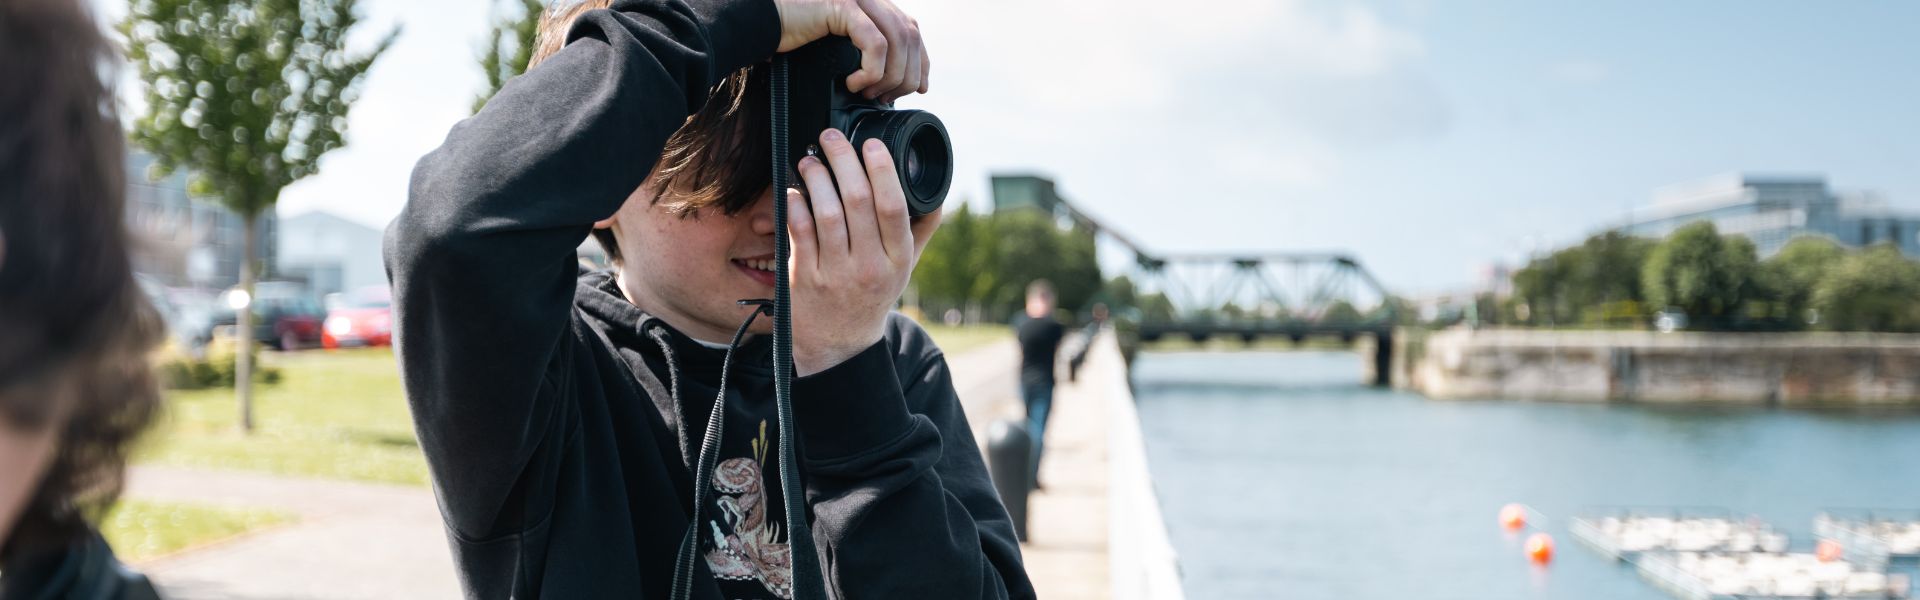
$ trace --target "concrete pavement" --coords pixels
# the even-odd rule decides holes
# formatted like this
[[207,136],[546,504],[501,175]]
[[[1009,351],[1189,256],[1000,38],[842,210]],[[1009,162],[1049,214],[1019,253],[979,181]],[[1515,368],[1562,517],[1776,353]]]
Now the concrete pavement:
[[[1108,548],[1108,441],[1104,406],[1112,369],[1124,369],[1117,355],[1101,349],[1092,354],[1075,382],[1067,381],[1063,368],[1056,386],[1040,477],[1045,487],[1029,496],[1028,541],[1022,545],[1023,559],[1040,598],[1050,600],[1101,599],[1111,597]],[[1024,419],[1024,407],[1017,395],[1018,347],[1011,341],[975,350],[949,360],[956,386],[976,437],[984,449],[985,431],[996,418]]]
[[127,490],[128,497],[230,506],[272,508],[296,513],[299,521],[204,547],[166,556],[137,565],[158,584],[167,598],[210,600],[273,599],[368,599],[391,598],[428,599],[460,597],[437,507],[429,488],[282,477],[253,473],[144,466],[131,469]]

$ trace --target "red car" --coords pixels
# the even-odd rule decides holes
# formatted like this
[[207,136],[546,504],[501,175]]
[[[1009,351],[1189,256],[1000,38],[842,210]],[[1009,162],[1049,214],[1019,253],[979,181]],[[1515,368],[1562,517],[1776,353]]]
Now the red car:
[[350,347],[391,345],[391,291],[383,286],[358,289],[341,296],[337,302],[330,302],[328,314],[322,331],[322,346],[329,349]]

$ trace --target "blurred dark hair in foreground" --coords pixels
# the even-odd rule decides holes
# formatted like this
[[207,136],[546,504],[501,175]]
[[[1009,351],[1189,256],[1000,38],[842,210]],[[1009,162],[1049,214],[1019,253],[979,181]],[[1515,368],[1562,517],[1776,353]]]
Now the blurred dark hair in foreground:
[[[0,0],[0,439],[54,433],[53,457],[37,487],[0,490],[0,494],[30,494],[11,531],[0,521],[0,563],[69,545],[89,534],[88,517],[97,517],[119,495],[130,442],[153,420],[160,399],[145,358],[162,334],[158,316],[137,287],[131,268],[124,219],[124,141],[109,85],[118,55],[79,0]],[[40,465],[15,457],[0,468],[34,470]],[[0,497],[0,508],[14,503],[17,498]]]

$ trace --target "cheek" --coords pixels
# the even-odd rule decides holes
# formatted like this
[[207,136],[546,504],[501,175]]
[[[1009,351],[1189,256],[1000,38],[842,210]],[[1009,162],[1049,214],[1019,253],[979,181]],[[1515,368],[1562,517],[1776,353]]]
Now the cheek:
[[647,270],[677,278],[679,285],[695,285],[712,277],[715,270],[726,266],[730,242],[721,228],[715,227],[714,219],[686,219],[658,212],[648,215],[638,242],[642,249]]

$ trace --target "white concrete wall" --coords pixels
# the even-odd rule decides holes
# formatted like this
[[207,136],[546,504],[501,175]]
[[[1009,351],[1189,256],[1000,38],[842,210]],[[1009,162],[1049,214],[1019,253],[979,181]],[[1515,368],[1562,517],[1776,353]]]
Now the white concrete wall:
[[1177,554],[1170,541],[1150,472],[1134,398],[1128,385],[1127,372],[1113,333],[1109,330],[1101,333],[1082,370],[1086,375],[1102,379],[1087,382],[1103,386],[1108,420],[1109,450],[1109,555],[1112,596],[1119,600],[1184,600]]

